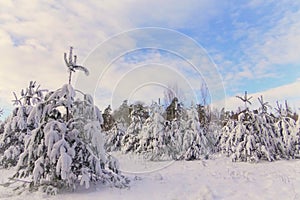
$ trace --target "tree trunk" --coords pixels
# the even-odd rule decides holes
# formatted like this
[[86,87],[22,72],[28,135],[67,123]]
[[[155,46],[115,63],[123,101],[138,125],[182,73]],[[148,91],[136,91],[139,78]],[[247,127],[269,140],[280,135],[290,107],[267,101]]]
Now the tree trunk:
[[70,69],[69,74],[69,83],[71,86],[71,81],[72,71]]

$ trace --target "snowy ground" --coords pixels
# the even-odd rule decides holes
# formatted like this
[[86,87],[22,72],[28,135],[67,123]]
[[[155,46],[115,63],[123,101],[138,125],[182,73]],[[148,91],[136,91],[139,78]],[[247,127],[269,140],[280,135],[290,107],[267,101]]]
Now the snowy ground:
[[[155,200],[162,199],[166,200],[205,199],[300,199],[300,160],[280,161],[270,163],[266,162],[256,164],[244,163],[232,163],[229,158],[218,156],[211,160],[199,161],[154,162],[147,162],[139,158],[131,156],[123,156],[117,155],[120,160],[121,168],[127,173],[123,172],[131,179],[130,189],[120,189],[103,186],[94,186],[87,191],[79,188],[78,192],[61,194],[50,197],[44,194],[38,192],[31,194],[14,195],[13,191],[9,188],[0,187],[0,199],[31,199],[76,200],[93,199],[102,200],[113,199],[117,200],[128,199],[139,200],[148,199]],[[1,175],[0,182],[4,182],[11,173],[11,170],[0,170]]]

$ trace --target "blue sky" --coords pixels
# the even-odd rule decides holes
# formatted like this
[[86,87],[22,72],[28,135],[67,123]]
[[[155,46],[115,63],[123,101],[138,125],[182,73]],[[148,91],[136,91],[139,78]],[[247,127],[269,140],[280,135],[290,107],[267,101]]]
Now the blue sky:
[[[128,0],[120,1],[57,1],[53,0],[45,2],[37,1],[19,1],[5,0],[0,2],[0,105],[7,114],[11,109],[12,91],[20,91],[31,80],[37,80],[44,88],[56,89],[66,82],[67,73],[63,63],[62,56],[67,50],[70,45],[74,46],[80,61],[84,61],[95,47],[112,36],[131,29],[147,27],[160,27],[174,30],[184,34],[197,42],[204,48],[208,55],[216,65],[222,78],[226,94],[226,106],[230,109],[236,105],[235,95],[241,94],[246,90],[255,97],[262,94],[272,103],[286,99],[290,101],[296,111],[300,106],[300,54],[300,2],[292,0],[276,0],[262,1],[256,0],[242,1],[234,0],[230,1],[206,0],[174,1],[170,0],[162,1],[145,0],[137,1]],[[178,65],[185,66],[180,60],[156,50],[151,53],[141,51],[137,56],[135,64],[162,63],[166,65],[171,62]],[[106,95],[100,95],[97,101],[102,109],[107,105],[114,77],[103,84],[106,88],[99,87]],[[126,59],[120,58],[116,63],[120,66],[128,66]],[[137,42],[128,37],[127,43],[134,49]],[[120,70],[116,65],[112,74],[118,74]],[[148,94],[156,98],[154,92],[149,90]]]

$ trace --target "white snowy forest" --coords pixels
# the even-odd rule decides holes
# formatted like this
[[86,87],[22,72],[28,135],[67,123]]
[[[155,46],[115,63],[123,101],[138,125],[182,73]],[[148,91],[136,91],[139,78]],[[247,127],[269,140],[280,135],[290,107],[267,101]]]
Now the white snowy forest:
[[[88,191],[100,185],[111,187],[115,194],[125,195],[116,191],[116,187],[121,191],[135,187],[139,184],[146,184],[141,179],[148,177],[122,173],[122,159],[140,157],[151,163],[174,161],[176,166],[189,169],[185,176],[194,176],[190,171],[204,170],[203,166],[218,170],[210,176],[222,176],[222,164],[225,171],[223,176],[224,180],[228,170],[232,170],[230,176],[237,179],[243,176],[232,169],[248,169],[247,179],[251,179],[251,173],[262,172],[269,162],[275,163],[295,163],[300,157],[300,118],[289,106],[287,101],[274,105],[274,110],[263,98],[253,99],[245,93],[243,97],[237,96],[241,101],[241,106],[236,112],[231,111],[212,109],[209,104],[204,105],[193,103],[188,106],[183,104],[179,97],[174,96],[169,99],[169,105],[161,105],[160,101],[147,105],[139,101],[131,104],[126,100],[114,111],[109,105],[101,111],[94,103],[93,97],[78,90],[72,86],[72,74],[76,72],[89,74],[88,69],[77,64],[71,47],[69,54],[64,54],[65,63],[68,69],[69,76],[66,84],[54,91],[43,89],[35,81],[30,81],[28,86],[19,92],[14,93],[14,111],[0,124],[0,159],[1,173],[8,174],[2,181],[1,186],[10,189],[12,194],[23,195],[38,191],[42,194],[53,195],[73,194],[85,187]],[[199,187],[199,194],[191,196],[187,199],[224,199],[216,193],[213,187]],[[155,171],[154,182],[169,181],[162,178],[169,173],[166,168],[159,173]],[[253,109],[249,107],[252,101],[260,102],[260,107]],[[109,194],[104,191],[92,190],[100,196],[102,191],[109,200]],[[197,186],[185,185],[189,189]],[[176,199],[170,196],[165,199]]]

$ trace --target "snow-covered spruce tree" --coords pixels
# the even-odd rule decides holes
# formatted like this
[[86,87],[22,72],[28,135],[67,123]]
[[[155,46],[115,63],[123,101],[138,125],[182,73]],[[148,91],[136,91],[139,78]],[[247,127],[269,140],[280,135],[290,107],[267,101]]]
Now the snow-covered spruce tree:
[[277,110],[279,116],[277,121],[275,124],[276,135],[284,145],[285,147],[283,151],[284,151],[286,159],[287,158],[294,158],[295,154],[299,154],[299,143],[300,139],[299,134],[296,130],[295,132],[296,127],[296,123],[292,117],[291,117],[292,112],[287,103],[287,101],[285,101],[285,108],[283,108],[277,101],[277,105],[276,112]]
[[143,106],[143,103],[139,102],[135,103],[137,104],[131,105],[131,113],[130,111],[131,122],[125,134],[122,139],[122,146],[121,148],[124,153],[133,152],[137,150],[139,146],[139,135],[142,129],[142,126],[148,117],[148,113],[146,110],[147,108]]
[[223,134],[220,139],[218,144],[221,151],[231,157],[233,161],[241,161],[256,162],[260,160],[265,160],[272,161],[280,158],[285,157],[285,147],[283,142],[276,136],[274,126],[275,118],[267,112],[262,109],[260,113],[255,113],[247,108],[238,114],[237,120],[233,119],[229,120],[222,130]]
[[225,123],[222,129],[221,130],[221,134],[217,141],[217,145],[218,151],[220,151],[225,154],[227,155],[225,156],[229,156],[232,154],[233,150],[232,148],[233,144],[233,139],[231,133],[233,130],[237,125],[237,120],[230,118],[228,118]]
[[213,144],[212,145],[211,140],[205,132],[205,131],[204,127],[200,125],[198,112],[196,107],[193,103],[191,107],[188,111],[187,119],[185,128],[185,133],[183,139],[183,143],[184,159],[189,160],[200,159],[202,155],[203,156],[208,156],[209,153],[212,152]]
[[108,107],[105,109],[103,115],[102,113],[103,121],[102,127],[104,131],[108,131],[113,127],[114,123],[115,119],[114,121],[112,114],[111,113],[112,109],[111,108],[109,104]]
[[0,151],[3,155],[0,158],[0,165],[5,167],[16,166],[19,155],[23,152],[24,147],[24,143],[28,137],[30,131],[36,128],[36,124],[32,123],[28,121],[29,114],[35,105],[39,104],[44,98],[43,94],[46,90],[39,89],[39,84],[37,87],[36,82],[30,81],[29,86],[25,90],[21,89],[21,96],[19,99],[16,94],[17,93],[13,93],[16,100],[13,100],[15,107],[12,113],[5,121],[3,125],[4,127],[4,131],[1,137],[0,144]]
[[[296,123],[295,129],[294,131],[298,138],[300,138],[300,115],[298,113],[298,117]],[[296,142],[296,155],[294,155],[298,157],[296,158],[300,158],[300,139]]]
[[[4,109],[0,108],[0,118],[3,114],[3,110]],[[2,121],[1,120],[1,122],[2,122]]]
[[124,119],[122,117],[121,119],[115,122],[113,127],[108,131],[104,132],[105,134],[105,149],[110,152],[111,151],[120,151],[121,149],[122,143],[122,139],[126,131],[126,123]]
[[[105,131],[105,141],[106,141],[105,145],[105,149],[108,151],[118,151],[122,150],[122,142],[126,141],[123,141],[123,137],[125,134],[130,123],[130,108],[128,105],[128,101],[124,100],[120,107],[113,111],[112,118],[114,119],[114,123],[112,127],[109,131]],[[129,135],[126,136],[129,137]]]
[[[0,139],[1,141],[2,135],[4,132],[4,125],[5,121],[4,123],[0,118]],[[0,117],[3,115],[3,110],[4,109],[0,108]]]
[[1,154],[2,154],[0,158],[0,165],[6,168],[7,167],[15,166],[19,155],[24,147],[24,140],[25,138],[28,134],[28,128],[26,123],[27,113],[26,107],[22,106],[19,107],[14,109],[13,114],[7,118],[6,122],[4,124],[4,131],[1,138],[0,145]]
[[252,122],[253,117],[252,113],[247,110],[239,114],[236,122],[230,120],[223,128],[223,134],[220,140],[220,147],[223,153],[225,153],[232,158],[232,161],[248,161],[252,162],[254,161],[258,161],[258,156],[256,150],[256,140],[255,136],[257,136],[253,131],[252,126],[253,120]]
[[180,103],[178,98],[176,97],[174,97],[171,102],[169,106],[166,109],[164,115],[166,119],[166,120],[171,121],[178,119],[184,115],[184,111],[182,103]]
[[122,121],[124,120],[125,122],[126,130],[129,125],[131,121],[130,114],[130,107],[128,105],[128,101],[126,100],[124,100],[120,106],[120,107],[114,110],[112,115],[115,120],[117,121],[122,120]]
[[183,106],[182,108],[181,106],[181,112],[179,113],[178,114],[176,118],[175,118],[171,121],[167,121],[166,132],[166,136],[167,134],[170,139],[170,146],[172,147],[172,151],[173,159],[177,160],[185,158],[184,157],[185,150],[183,145],[184,143],[184,139],[187,123],[186,124],[187,118],[187,113]]
[[[89,95],[83,94],[83,100],[77,99],[75,102],[76,93],[71,84],[65,84],[63,87],[46,95],[45,100],[34,106],[30,113],[27,122],[33,122],[38,126],[30,132],[30,137],[26,140],[24,151],[20,156],[17,166],[17,171],[12,178],[27,178],[29,183],[28,190],[34,190],[40,188],[45,192],[51,194],[55,194],[60,190],[68,188],[74,189],[80,184],[88,188],[91,182],[98,182],[107,183],[119,187],[127,186],[128,181],[124,176],[120,175],[117,166],[117,162],[111,158],[107,159],[104,148],[104,141],[100,125],[103,121],[101,113],[98,108],[94,105],[93,98]],[[76,69],[74,60],[70,57],[67,66],[74,70]],[[72,47],[69,54],[72,55]]]
[[[247,130],[246,124],[252,123],[248,121],[251,115],[247,106],[247,103],[251,104],[250,100],[252,97],[248,98],[247,93],[246,91],[244,97],[236,96],[238,98],[244,102],[245,103],[245,107],[244,111],[241,112],[230,117],[225,125],[222,129],[222,134],[217,143],[220,150],[228,156],[232,156],[232,160],[235,161],[239,160],[246,161],[243,159],[247,159],[247,156],[243,156],[251,153],[251,149],[247,148],[247,153],[245,149],[244,148],[246,143],[245,140],[248,140],[249,144],[249,148],[252,143],[250,142],[253,142],[253,137],[248,135],[250,135],[250,133],[248,129]],[[253,158],[256,159],[256,153]],[[242,156],[241,160],[239,155],[243,155]],[[241,153],[241,151],[245,151],[242,154]]]
[[[0,142],[4,132],[4,124],[5,124],[7,120],[6,118],[4,122],[0,119]],[[3,110],[4,109],[0,108],[0,117],[3,115]]]
[[228,122],[229,118],[229,112],[224,112],[225,109],[224,108],[220,110],[216,108],[214,108],[211,112],[211,118],[208,127],[205,128],[204,131],[208,135],[210,142],[210,143],[213,147],[212,149],[212,153],[219,151],[219,146],[218,148],[217,143],[222,134],[222,129],[224,125]]
[[263,112],[261,108],[259,113],[253,113],[254,123],[252,124],[256,139],[256,147],[257,155],[259,160],[266,160],[271,161],[283,158],[286,158],[285,147],[284,143],[278,138],[274,124],[276,122],[276,118],[271,114],[270,114],[266,111],[264,111]]
[[237,125],[233,130],[231,134],[234,136],[232,142],[233,140],[234,150],[233,154],[231,157],[233,161],[244,161],[255,162],[259,161],[258,154],[256,147],[257,147],[256,142],[259,141],[258,135],[253,128],[254,123],[257,123],[253,120],[255,120],[253,113],[247,110],[247,111],[240,113],[238,117],[238,121]]
[[151,110],[149,117],[143,125],[140,136],[140,143],[139,147],[136,152],[142,154],[147,158],[151,160],[166,160],[174,158],[172,145],[171,140],[172,135],[169,127],[167,127],[166,121],[163,116],[163,107],[155,102],[151,106],[150,110]]
[[256,114],[257,127],[261,141],[262,146],[260,147],[263,151],[264,152],[260,155],[261,159],[271,161],[282,158],[286,158],[285,146],[281,139],[280,139],[276,133],[276,129],[275,124],[277,119],[276,118],[273,114],[268,112],[268,108],[269,109],[273,108],[267,103],[269,102],[264,102],[263,97],[264,96],[262,96],[258,98],[260,105],[260,106],[257,113]]

